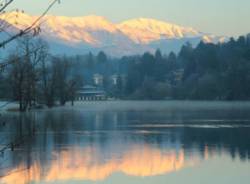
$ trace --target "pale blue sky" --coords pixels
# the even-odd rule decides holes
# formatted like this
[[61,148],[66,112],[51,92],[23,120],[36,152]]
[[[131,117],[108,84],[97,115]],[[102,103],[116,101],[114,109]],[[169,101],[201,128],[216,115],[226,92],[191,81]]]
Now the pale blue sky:
[[[103,16],[114,22],[120,22],[128,19],[141,17],[154,18],[174,23],[185,26],[191,26],[203,32],[217,34],[215,35],[237,36],[250,32],[250,0],[61,0],[61,4],[55,6],[50,12],[49,14],[69,16],[82,16],[92,14]],[[16,1],[15,5],[23,9],[28,13],[33,14],[40,14],[50,0],[14,0]]]

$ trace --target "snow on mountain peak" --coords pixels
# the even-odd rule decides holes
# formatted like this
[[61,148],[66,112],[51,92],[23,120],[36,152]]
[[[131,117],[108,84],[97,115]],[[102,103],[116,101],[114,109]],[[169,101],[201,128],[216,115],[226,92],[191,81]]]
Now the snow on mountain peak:
[[192,28],[186,28],[173,24],[153,19],[141,18],[137,19],[134,19],[123,22],[117,26],[126,34],[126,35],[131,36],[134,41],[140,43],[148,43],[152,41],[163,39],[180,38],[187,37],[196,36],[200,33]]
[[117,31],[115,25],[114,25],[103,17],[99,16],[91,15],[91,16],[78,17],[74,17],[52,16],[48,16],[44,17],[45,21],[42,27],[46,32],[48,32],[51,37],[56,37],[63,40],[64,41],[70,42],[77,43],[85,42],[92,45],[98,45],[100,41],[96,38],[95,32],[105,32],[114,33]]
[[73,17],[55,16],[47,16],[45,17],[46,21],[46,23],[50,25],[50,26],[57,27],[58,25],[66,27],[69,26],[81,27],[81,28],[97,30],[100,29],[105,29],[111,31],[115,29],[114,25],[103,17],[99,16],[91,15],[92,16],[77,17]]
[[[58,16],[48,15],[43,18],[43,22],[42,26],[46,32],[58,38],[60,38],[66,41],[78,42],[85,41],[94,44],[99,41],[92,37],[91,38],[90,31],[105,31],[109,33],[115,33],[119,32],[124,34],[130,39],[136,43],[144,44],[153,41],[162,39],[177,38],[181,38],[189,36],[195,36],[199,34],[198,31],[191,28],[185,28],[177,25],[164,22],[152,19],[142,18],[125,21],[119,24],[114,24],[110,22],[105,18],[100,16],[93,15],[81,17],[72,17]],[[31,16],[27,14],[20,12],[13,12],[8,14],[8,16],[1,16],[0,18],[5,19],[9,24],[15,25],[19,28],[26,26],[31,25],[33,21],[38,17],[36,16]]]
[[[82,47],[87,50],[91,49],[98,50],[103,50],[113,54],[116,53],[134,54],[139,52],[152,51],[158,48],[166,49],[169,50],[178,48],[187,41],[192,40],[196,45],[199,40],[203,40],[207,42],[219,41],[224,39],[221,37],[217,37],[202,33],[190,27],[184,27],[166,22],[148,18],[141,18],[128,20],[118,24],[114,24],[103,17],[94,15],[78,17],[71,17],[61,16],[47,15],[41,19],[41,28],[42,30],[41,37],[48,41],[49,43],[53,43],[55,47],[63,45],[63,47],[69,46],[75,49]],[[12,12],[0,15],[0,19],[1,19],[16,28],[21,29],[31,25],[38,17],[29,15],[22,12]],[[176,45],[173,47],[168,45]]]
[[28,26],[32,24],[37,17],[35,16],[31,16],[20,11],[13,11],[11,12],[10,12],[3,14],[0,15],[0,19],[3,20],[8,23],[15,27],[19,28],[20,29],[21,29]]

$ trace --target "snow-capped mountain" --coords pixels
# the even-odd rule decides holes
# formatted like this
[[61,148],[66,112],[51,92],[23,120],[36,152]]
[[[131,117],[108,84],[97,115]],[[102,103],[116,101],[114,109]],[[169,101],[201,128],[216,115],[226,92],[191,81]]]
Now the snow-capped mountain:
[[[95,52],[102,50],[113,56],[140,54],[147,51],[153,52],[158,48],[166,53],[172,51],[178,51],[183,44],[188,41],[195,45],[201,40],[208,42],[214,42],[223,41],[224,37],[218,37],[200,32],[192,28],[184,27],[169,23],[152,19],[141,18],[125,21],[119,24],[115,24],[100,16],[70,17],[46,15],[41,21],[41,30],[42,28],[41,37],[46,40],[47,40],[53,53],[60,54],[83,54],[90,51]],[[0,18],[17,29],[21,29],[32,24],[38,17],[22,13],[13,12],[11,13],[1,15]]]
[[192,28],[186,28],[176,25],[156,20],[152,19],[138,18],[140,19],[135,19],[126,21],[122,23],[117,26],[121,31],[135,42],[145,44],[149,43],[153,41],[164,39],[168,39],[188,37],[192,37],[200,35],[200,33]]

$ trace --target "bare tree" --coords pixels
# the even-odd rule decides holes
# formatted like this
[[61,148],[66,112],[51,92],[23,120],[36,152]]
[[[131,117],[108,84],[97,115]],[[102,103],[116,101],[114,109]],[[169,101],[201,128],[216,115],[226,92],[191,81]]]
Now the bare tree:
[[77,90],[79,86],[81,86],[82,81],[80,76],[76,75],[74,71],[73,70],[73,66],[72,62],[70,62],[68,58],[65,57],[61,58],[55,57],[53,60],[52,66],[54,74],[53,74],[55,81],[56,95],[59,101],[62,106],[66,104],[66,102],[71,101],[71,103],[73,106],[76,93]]
[[72,106],[74,106],[74,103],[76,95],[77,89],[82,86],[82,77],[81,77],[78,75],[74,75],[68,82],[67,86],[68,88],[68,97],[70,101]]
[[56,86],[55,84],[58,100],[59,98],[60,105],[65,105],[67,101],[67,80],[69,73],[69,61],[64,57],[65,58],[54,57],[53,62],[53,70],[55,78],[55,80]]
[[42,98],[43,103],[44,103],[50,108],[54,106],[55,104],[56,91],[55,90],[56,80],[55,82],[56,76],[56,67],[52,67],[53,65],[51,62],[51,57],[47,54],[45,53],[42,60],[40,70],[41,83],[40,86]]
[[39,65],[44,59],[44,57],[47,52],[47,45],[43,41],[39,40],[34,40],[27,36],[18,41],[18,47],[14,56],[13,54],[9,59],[13,64],[11,68],[10,76],[13,88],[14,95],[15,99],[19,101],[19,107],[20,111],[24,111],[31,107],[36,101],[37,88],[37,84],[39,80]]

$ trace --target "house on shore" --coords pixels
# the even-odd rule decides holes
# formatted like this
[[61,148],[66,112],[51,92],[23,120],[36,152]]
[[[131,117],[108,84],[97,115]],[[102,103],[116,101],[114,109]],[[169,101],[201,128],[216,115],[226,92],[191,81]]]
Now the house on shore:
[[76,93],[76,100],[81,101],[100,101],[107,100],[107,96],[105,91],[97,87],[89,85],[86,85],[79,89]]

